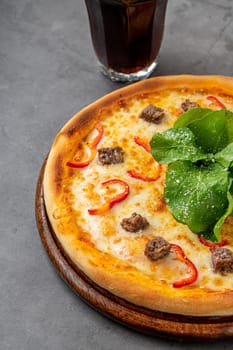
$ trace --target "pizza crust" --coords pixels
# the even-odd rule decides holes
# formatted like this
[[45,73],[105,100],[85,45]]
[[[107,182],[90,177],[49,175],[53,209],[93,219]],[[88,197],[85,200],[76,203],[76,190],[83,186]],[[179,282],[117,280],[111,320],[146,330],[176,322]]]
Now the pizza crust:
[[174,314],[193,316],[223,316],[232,315],[233,311],[233,292],[224,290],[221,292],[216,292],[200,288],[190,287],[183,289],[175,289],[164,282],[162,283],[141,273],[136,269],[104,253],[96,253],[95,249],[80,241],[70,241],[63,237],[61,244],[66,247],[66,251],[69,251],[69,257],[73,263],[91,279],[95,283],[109,292],[133,304],[153,310]]
[[88,237],[88,233],[82,228],[82,224],[77,224],[76,215],[73,205],[74,197],[70,195],[68,189],[75,170],[65,166],[66,162],[72,158],[76,145],[84,139],[101,119],[102,112],[121,106],[134,95],[141,96],[147,93],[156,93],[156,91],[176,89],[195,94],[196,90],[208,91],[212,94],[220,94],[228,96],[233,107],[232,91],[233,87],[233,78],[220,76],[198,76],[183,75],[152,78],[115,91],[100,99],[88,106],[71,118],[56,136],[49,153],[45,169],[43,183],[45,205],[49,220],[56,236],[64,251],[76,266],[95,283],[113,294],[134,304],[154,310],[180,315],[203,316],[233,315],[233,290],[224,289],[216,291],[207,289],[196,285],[183,288],[173,288],[170,284],[147,275],[133,266],[107,253],[98,250],[84,237]]

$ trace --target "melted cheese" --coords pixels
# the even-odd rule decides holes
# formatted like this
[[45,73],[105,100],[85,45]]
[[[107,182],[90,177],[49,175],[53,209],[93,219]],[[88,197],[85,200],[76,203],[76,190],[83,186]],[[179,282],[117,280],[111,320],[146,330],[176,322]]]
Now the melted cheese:
[[[196,266],[199,274],[195,285],[212,290],[233,289],[233,275],[224,276],[214,273],[211,264],[211,257],[209,249],[200,243],[197,236],[190,231],[186,226],[176,222],[162,201],[166,167],[163,166],[159,179],[153,182],[146,182],[131,177],[126,171],[134,169],[140,173],[152,177],[157,171],[158,165],[151,155],[134,142],[134,137],[138,136],[149,142],[155,132],[161,132],[171,127],[178,116],[181,112],[180,107],[181,103],[187,98],[193,101],[193,96],[177,94],[176,91],[159,96],[136,99],[116,110],[112,109],[112,115],[103,115],[101,123],[104,129],[104,135],[97,148],[121,146],[126,154],[124,163],[112,165],[100,165],[97,156],[90,165],[82,169],[77,169],[71,186],[71,190],[74,196],[74,208],[78,214],[77,224],[81,223],[83,231],[90,233],[92,243],[100,250],[127,262],[152,278],[171,283],[188,275],[187,267],[176,259],[175,255],[171,254],[165,258],[152,263],[144,254],[145,245],[148,240],[156,236],[162,236],[171,243],[175,243],[181,246],[188,257]],[[127,198],[102,215],[89,215],[88,209],[99,207],[121,189],[116,186],[110,190],[102,187],[101,182],[113,178],[124,180],[130,187],[130,193]],[[130,217],[133,212],[137,212],[146,218],[149,222],[148,228],[138,233],[130,233],[124,230],[120,224],[123,218]],[[141,110],[150,103],[165,109],[165,117],[160,125],[146,122],[138,117]],[[195,96],[195,100],[203,107],[208,107],[210,103],[201,94]],[[222,229],[228,235],[230,230],[229,225]]]

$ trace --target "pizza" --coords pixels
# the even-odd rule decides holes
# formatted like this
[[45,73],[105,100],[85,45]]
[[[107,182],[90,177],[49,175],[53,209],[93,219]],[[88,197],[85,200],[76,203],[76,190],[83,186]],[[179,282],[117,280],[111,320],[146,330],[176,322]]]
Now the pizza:
[[[56,238],[65,254],[75,266],[95,284],[112,294],[134,305],[171,314],[198,316],[233,315],[233,219],[229,205],[220,220],[222,224],[217,242],[210,240],[198,232],[200,225],[196,230],[171,211],[164,194],[167,187],[172,187],[173,177],[167,178],[169,163],[159,161],[153,154],[152,150],[154,134],[161,135],[172,129],[184,114],[192,110],[233,111],[233,78],[220,76],[201,76],[182,75],[151,78],[119,89],[103,97],[86,107],[69,120],[56,136],[52,144],[46,163],[43,179],[44,201],[48,218]],[[195,222],[210,216],[211,207],[221,206],[221,194],[225,190],[221,188],[213,199],[213,204],[202,208],[200,213],[196,214]],[[212,183],[212,177],[198,184],[198,189],[206,186],[206,182]],[[182,197],[177,203],[173,204],[174,210],[182,208]],[[188,187],[192,179],[187,170],[185,177]],[[199,201],[192,197],[192,204],[198,210]],[[196,152],[191,152],[198,165],[202,156],[197,159]],[[214,187],[225,184],[221,177]],[[187,192],[190,199],[195,189]],[[229,159],[229,155],[217,159]],[[216,130],[212,130],[217,140]],[[184,165],[190,164],[186,158]],[[187,157],[186,147],[183,156]],[[180,197],[176,188],[177,195],[172,197]],[[206,143],[208,138],[203,138]]]

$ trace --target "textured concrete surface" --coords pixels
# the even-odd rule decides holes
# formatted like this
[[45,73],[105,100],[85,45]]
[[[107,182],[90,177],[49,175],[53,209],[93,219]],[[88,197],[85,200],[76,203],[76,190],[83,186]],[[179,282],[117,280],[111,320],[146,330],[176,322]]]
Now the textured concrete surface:
[[[41,244],[34,219],[34,202],[35,188],[40,167],[54,137],[57,132],[74,113],[97,98],[121,86],[111,82],[97,72],[94,53],[91,44],[84,1],[78,0],[0,0],[0,147],[1,151],[0,164],[0,198],[1,202],[0,223],[0,349],[5,350],[140,350],[154,350],[203,349],[203,344],[195,343],[182,343],[170,340],[163,340],[139,334],[110,321],[83,303],[60,278],[51,264]],[[169,0],[164,39],[160,54],[160,64],[154,75],[161,75],[187,73],[198,74],[216,74],[233,75],[233,0]],[[232,349],[232,341],[211,342],[204,345],[206,350]]]

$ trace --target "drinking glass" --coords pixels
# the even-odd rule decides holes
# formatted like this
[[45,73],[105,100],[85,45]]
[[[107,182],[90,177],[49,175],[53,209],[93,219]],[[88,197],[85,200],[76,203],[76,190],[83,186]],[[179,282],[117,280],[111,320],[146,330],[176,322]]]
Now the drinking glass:
[[164,30],[165,17],[167,5],[167,0],[85,0],[88,16],[93,46],[102,72],[112,80],[116,81],[131,82],[147,78],[154,70],[157,65],[158,54],[160,49]]

